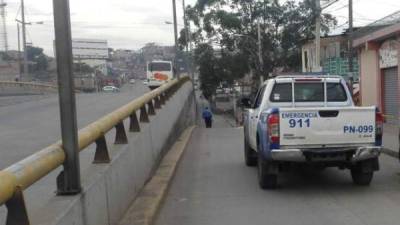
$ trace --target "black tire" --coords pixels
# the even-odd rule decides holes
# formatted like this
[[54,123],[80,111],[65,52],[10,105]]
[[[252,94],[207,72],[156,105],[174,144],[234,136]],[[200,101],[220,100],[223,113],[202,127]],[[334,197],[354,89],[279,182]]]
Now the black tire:
[[245,137],[244,142],[244,150],[245,164],[250,167],[253,167],[257,165],[257,156],[256,152],[252,149],[251,148],[248,142]]
[[362,186],[366,186],[370,185],[371,182],[373,177],[373,173],[372,171],[366,172],[364,172],[360,164],[359,166],[352,167],[351,169],[351,173],[352,179],[354,184]]
[[270,165],[268,164],[271,162],[268,162],[262,158],[262,157],[259,153],[258,156],[258,179],[260,188],[265,189],[276,189],[277,187],[277,174],[275,174],[269,173],[269,169]]

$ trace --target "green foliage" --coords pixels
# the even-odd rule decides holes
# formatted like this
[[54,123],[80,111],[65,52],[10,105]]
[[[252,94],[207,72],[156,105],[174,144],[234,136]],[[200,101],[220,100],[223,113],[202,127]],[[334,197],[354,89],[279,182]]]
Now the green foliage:
[[74,63],[73,66],[74,72],[78,74],[90,74],[95,72],[95,70],[87,64],[85,63]]
[[[319,13],[316,9],[314,0],[305,0],[301,1],[289,0],[284,2],[277,0],[198,0],[194,6],[187,7],[186,11],[191,24],[195,26],[190,35],[196,46],[196,61],[199,68],[202,91],[210,95],[221,82],[226,82],[230,83],[248,73],[250,67],[259,76],[265,76],[278,68],[285,71],[295,71],[301,68],[301,46],[305,41],[314,37],[313,33],[315,29],[314,20]],[[334,17],[329,14],[323,14],[321,19],[322,23],[321,29],[323,34],[328,33],[331,26],[337,23]],[[258,61],[257,28],[259,22],[262,33],[261,42],[262,48],[263,68]],[[214,55],[218,51],[218,58]],[[187,34],[181,32],[182,36]]]
[[28,67],[31,72],[39,72],[46,71],[48,67],[48,58],[44,53],[42,48],[31,46],[27,46],[27,52],[28,60],[32,62],[34,63]]

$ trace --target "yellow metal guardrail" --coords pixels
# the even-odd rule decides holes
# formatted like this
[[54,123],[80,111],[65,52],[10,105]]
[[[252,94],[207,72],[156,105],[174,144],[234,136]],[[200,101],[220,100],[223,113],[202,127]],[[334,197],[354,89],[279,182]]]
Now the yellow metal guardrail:
[[[78,139],[79,151],[82,151],[92,143],[96,143],[97,146],[94,159],[94,163],[106,163],[110,161],[106,143],[105,142],[105,134],[112,129],[116,128],[115,144],[123,144],[127,143],[127,139],[123,122],[125,119],[130,118],[130,124],[129,131],[134,132],[140,131],[140,127],[139,122],[149,122],[148,115],[154,115],[157,108],[161,108],[161,105],[165,103],[181,85],[190,80],[187,76],[178,80],[173,80],[152,91],[147,93],[107,115],[78,131]],[[20,161],[1,171],[0,172],[0,205],[6,204],[10,215],[10,209],[15,208],[15,203],[22,195],[22,191],[30,186],[63,164],[66,158],[61,142],[61,140]],[[140,119],[137,118],[136,111],[140,112]]]

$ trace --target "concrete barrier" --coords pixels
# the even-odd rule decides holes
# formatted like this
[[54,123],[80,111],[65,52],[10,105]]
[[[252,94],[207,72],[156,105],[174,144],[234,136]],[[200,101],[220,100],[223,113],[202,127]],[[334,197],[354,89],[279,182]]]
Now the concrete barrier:
[[[112,159],[109,164],[94,164],[86,171],[82,171],[82,179],[83,190],[81,194],[76,196],[54,196],[39,210],[35,210],[35,214],[30,215],[32,224],[67,225],[110,225],[117,224],[120,219],[133,201],[138,193],[146,182],[151,176],[165,152],[169,148],[184,129],[194,124],[195,116],[195,110],[194,97],[191,82],[186,82],[160,109],[156,109],[156,115],[150,116],[150,121],[147,123],[140,123],[140,132],[127,132],[129,144],[120,145],[110,144],[109,148]],[[125,121],[125,127],[129,127],[128,124],[129,121]]]
[[11,96],[32,95],[41,95],[51,93],[57,93],[58,91],[58,86],[43,83],[25,82],[4,81],[0,81],[0,96]]

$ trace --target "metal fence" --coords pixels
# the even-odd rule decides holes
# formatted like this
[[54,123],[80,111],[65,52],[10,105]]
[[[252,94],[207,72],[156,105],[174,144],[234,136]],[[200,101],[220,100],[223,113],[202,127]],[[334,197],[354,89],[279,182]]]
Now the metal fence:
[[[111,113],[92,123],[78,132],[78,139],[79,151],[85,150],[85,148],[94,143],[96,144],[96,149],[93,163],[109,163],[110,159],[105,136],[111,129],[116,128],[115,144],[127,144],[128,141],[123,121],[126,119],[130,120],[129,132],[140,132],[140,122],[149,123],[149,115],[155,115],[156,109],[160,109],[163,104],[186,82],[190,80],[187,76],[178,80],[173,80],[162,86],[150,92],[145,94]],[[5,204],[8,210],[7,221],[7,225],[16,224],[29,224],[27,213],[23,197],[23,191],[54,170],[65,163],[66,155],[62,147],[61,141],[51,145],[3,170],[0,171],[0,206]],[[62,171],[56,181],[64,180],[59,177],[63,175]],[[60,182],[56,182],[60,190]],[[135,114],[139,111],[139,117]]]

